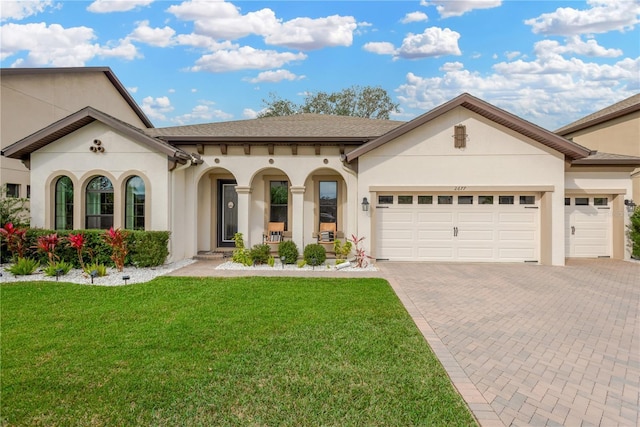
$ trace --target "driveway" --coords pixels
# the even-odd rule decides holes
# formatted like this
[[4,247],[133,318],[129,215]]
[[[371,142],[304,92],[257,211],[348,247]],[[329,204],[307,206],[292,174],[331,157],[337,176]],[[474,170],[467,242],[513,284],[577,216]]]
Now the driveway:
[[388,279],[474,413],[483,426],[635,426],[639,424],[640,340],[640,264],[613,260],[570,260],[565,267],[557,267],[521,264],[485,264],[379,263],[380,273]]

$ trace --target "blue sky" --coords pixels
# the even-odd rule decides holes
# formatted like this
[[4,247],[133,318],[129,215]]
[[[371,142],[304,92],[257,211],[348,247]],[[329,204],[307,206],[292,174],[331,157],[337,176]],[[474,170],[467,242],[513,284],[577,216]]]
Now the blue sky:
[[262,109],[271,92],[300,104],[307,93],[321,91],[334,92],[353,85],[383,87],[401,107],[391,118],[408,121],[465,91],[551,130],[640,92],[640,3],[635,0],[545,1],[534,0],[384,1],[200,1],[122,0],[73,1],[0,1],[2,67],[43,67],[110,66],[157,127],[252,118]]

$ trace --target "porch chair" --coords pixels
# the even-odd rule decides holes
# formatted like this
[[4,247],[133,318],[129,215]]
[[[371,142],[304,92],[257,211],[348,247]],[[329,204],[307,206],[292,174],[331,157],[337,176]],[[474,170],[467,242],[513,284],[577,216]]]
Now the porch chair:
[[285,222],[269,222],[268,224],[266,233],[263,234],[263,243],[268,244],[272,246],[271,250],[273,251],[273,245],[277,246],[280,242],[284,240]]
[[317,235],[317,243],[325,246],[326,252],[333,252],[334,246],[334,242],[337,237],[337,230],[336,223],[320,223],[319,227],[319,231]]

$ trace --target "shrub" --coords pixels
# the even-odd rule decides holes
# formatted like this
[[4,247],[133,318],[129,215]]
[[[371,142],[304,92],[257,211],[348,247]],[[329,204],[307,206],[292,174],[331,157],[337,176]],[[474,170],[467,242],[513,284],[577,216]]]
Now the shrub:
[[640,260],[640,207],[637,207],[630,218],[630,222],[628,228],[628,234],[631,241],[632,251],[632,257]]
[[29,275],[33,274],[40,265],[39,261],[29,258],[18,258],[16,262],[6,270],[17,276],[20,275]]
[[54,277],[58,275],[58,274],[62,275],[66,275],[73,267],[73,265],[69,263],[62,261],[57,262],[49,263],[45,269],[43,270],[46,276]]
[[252,265],[252,260],[251,255],[249,250],[245,248],[244,243],[243,237],[242,233],[235,233],[233,240],[234,240],[236,249],[233,252],[232,257],[232,261],[238,263],[248,266]]
[[304,248],[303,257],[307,265],[315,266],[323,264],[326,260],[326,250],[322,245],[318,244],[309,244]]
[[92,272],[95,271],[97,277],[102,277],[107,275],[107,268],[104,264],[94,263],[90,263],[92,264],[87,264],[84,271],[88,274],[91,275]]
[[336,239],[334,242],[334,251],[336,255],[337,260],[343,260],[347,258],[351,251],[352,247],[352,242],[347,240],[344,243],[340,240]]
[[36,246],[37,250],[42,252],[47,255],[49,264],[54,263],[54,258],[60,258],[55,255],[55,251],[60,241],[57,233],[55,233],[42,236],[38,237]]
[[67,241],[70,247],[76,250],[80,266],[84,271],[84,261],[82,256],[82,252],[84,247],[84,241],[85,243],[84,235],[81,233],[76,234],[70,233],[68,237],[67,236]]
[[366,254],[364,249],[358,245],[364,240],[364,237],[358,237],[355,235],[351,235],[351,241],[355,247],[356,258],[356,267],[361,268],[365,268],[368,264],[367,259],[373,259],[372,257]]
[[250,252],[250,257],[254,264],[264,264],[268,263],[270,255],[270,246],[266,244],[258,244],[253,246]]
[[15,227],[12,222],[7,222],[4,227],[0,228],[0,235],[2,242],[6,244],[8,251],[12,254],[12,258],[24,258],[28,247],[26,234],[27,230],[23,228]]
[[288,241],[283,241],[278,244],[278,255],[281,260],[284,256],[284,264],[294,264],[297,260],[299,256],[299,251],[296,244],[290,240],[286,240]]
[[170,233],[167,231],[132,231],[129,241],[129,260],[132,265],[143,268],[158,266],[164,264],[168,255],[168,244]]

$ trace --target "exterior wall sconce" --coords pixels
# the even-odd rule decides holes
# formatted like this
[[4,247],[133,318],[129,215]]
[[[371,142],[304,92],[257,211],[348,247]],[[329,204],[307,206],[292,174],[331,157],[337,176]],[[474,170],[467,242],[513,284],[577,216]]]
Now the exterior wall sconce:
[[627,199],[626,200],[625,198],[624,203],[627,208],[628,212],[633,213],[636,207],[636,205],[633,200]]
[[370,203],[368,201],[366,197],[364,197],[362,201],[362,208],[363,212],[367,212],[369,211],[369,207]]

